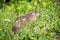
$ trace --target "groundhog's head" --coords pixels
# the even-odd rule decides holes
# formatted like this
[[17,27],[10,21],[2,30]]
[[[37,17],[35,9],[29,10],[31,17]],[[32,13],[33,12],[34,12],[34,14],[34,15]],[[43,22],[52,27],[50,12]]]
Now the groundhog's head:
[[39,12],[35,10],[31,10],[30,12],[29,10],[29,14],[33,16],[39,16],[41,14]]

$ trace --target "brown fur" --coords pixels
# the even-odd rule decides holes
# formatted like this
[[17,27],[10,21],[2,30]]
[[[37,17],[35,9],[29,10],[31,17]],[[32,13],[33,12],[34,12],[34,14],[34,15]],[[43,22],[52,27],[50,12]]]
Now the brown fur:
[[35,21],[36,17],[39,16],[39,12],[38,12],[34,10],[30,11],[26,14],[27,15],[21,16],[17,18],[16,19],[13,25],[12,30],[14,33],[15,35],[17,30],[18,29],[24,28],[23,27],[23,26],[25,22],[28,23],[33,23],[31,22]]

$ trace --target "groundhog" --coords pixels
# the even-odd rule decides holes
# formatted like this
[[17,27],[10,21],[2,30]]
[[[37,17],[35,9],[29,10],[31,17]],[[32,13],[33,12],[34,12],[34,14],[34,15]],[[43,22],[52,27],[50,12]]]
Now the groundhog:
[[27,23],[31,23],[35,21],[36,17],[40,15],[40,13],[39,12],[35,10],[30,10],[32,11],[29,11],[26,15],[22,16],[16,18],[15,22],[13,24],[12,30],[14,33],[15,35],[18,28],[19,29],[20,29],[24,27],[25,26],[23,26],[25,22]]

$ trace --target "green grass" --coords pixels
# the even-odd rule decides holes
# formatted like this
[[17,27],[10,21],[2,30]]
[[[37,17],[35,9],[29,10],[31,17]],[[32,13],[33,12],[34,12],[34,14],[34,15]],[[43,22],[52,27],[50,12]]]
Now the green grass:
[[[0,40],[56,40],[55,36],[56,38],[56,32],[59,33],[60,31],[60,24],[59,26],[60,22],[60,17],[59,19],[60,15],[59,8],[60,6],[59,6],[60,4],[58,3],[59,5],[54,5],[56,4],[52,2],[54,1],[49,0],[47,1],[42,0],[44,1],[39,1],[35,0],[34,2],[34,0],[30,2],[26,1],[21,1],[17,2],[13,1],[16,3],[10,2],[8,6],[5,2],[2,8],[0,10]],[[40,16],[38,17],[37,18],[35,22],[31,24],[27,24],[29,23],[25,24],[24,28],[22,28],[22,29],[17,31],[17,36],[14,37],[14,35],[12,31],[12,27],[13,23],[17,16],[21,16],[26,14],[26,12],[27,14],[29,10],[36,10],[40,12]],[[46,26],[48,29],[48,31],[43,31],[42,28]]]

